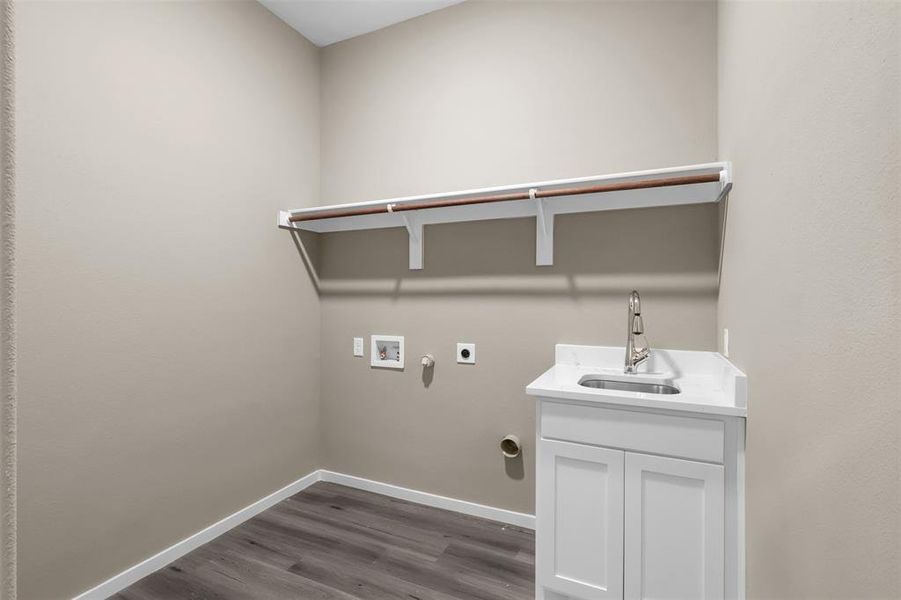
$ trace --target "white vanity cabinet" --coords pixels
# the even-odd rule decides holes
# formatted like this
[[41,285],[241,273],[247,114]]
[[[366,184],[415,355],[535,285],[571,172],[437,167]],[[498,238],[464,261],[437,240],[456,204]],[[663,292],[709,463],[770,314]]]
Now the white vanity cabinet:
[[540,600],[670,599],[675,600],[717,600],[743,597],[742,506],[744,419],[739,417],[688,413],[577,402],[538,397],[536,528],[536,597]]

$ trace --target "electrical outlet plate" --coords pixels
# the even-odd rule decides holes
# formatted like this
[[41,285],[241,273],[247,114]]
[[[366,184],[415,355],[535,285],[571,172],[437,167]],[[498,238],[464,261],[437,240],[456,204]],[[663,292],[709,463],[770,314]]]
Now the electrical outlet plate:
[[356,357],[364,357],[364,339],[361,337],[354,337],[353,340],[353,355]]
[[457,353],[456,351],[457,362],[461,364],[475,364],[476,360],[475,353],[475,343],[457,343]]

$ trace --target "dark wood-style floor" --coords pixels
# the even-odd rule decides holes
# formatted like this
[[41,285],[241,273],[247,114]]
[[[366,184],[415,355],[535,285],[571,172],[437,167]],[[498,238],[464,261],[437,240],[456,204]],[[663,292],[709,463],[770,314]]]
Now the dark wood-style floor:
[[521,600],[534,598],[534,539],[531,531],[509,525],[424,506],[334,484],[320,482],[282,502],[113,596],[115,600],[242,599],[388,600]]

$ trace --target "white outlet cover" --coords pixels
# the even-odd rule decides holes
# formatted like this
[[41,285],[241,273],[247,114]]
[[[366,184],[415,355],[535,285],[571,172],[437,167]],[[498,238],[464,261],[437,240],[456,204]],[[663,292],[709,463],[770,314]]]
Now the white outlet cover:
[[[456,354],[458,363],[463,364],[475,364],[476,360],[475,351],[475,343],[457,343],[457,350]],[[464,357],[464,350],[468,350],[468,356]]]
[[353,355],[356,357],[364,357],[364,339],[361,337],[354,337],[353,340]]

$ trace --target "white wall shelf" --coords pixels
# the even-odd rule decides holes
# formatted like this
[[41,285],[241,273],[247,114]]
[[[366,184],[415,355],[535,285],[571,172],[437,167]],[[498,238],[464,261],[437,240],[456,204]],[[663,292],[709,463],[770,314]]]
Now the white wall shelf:
[[285,229],[310,231],[320,233],[398,227],[405,227],[409,235],[409,269],[423,269],[424,225],[495,219],[536,217],[536,265],[553,265],[554,215],[621,209],[719,202],[730,191],[732,183],[732,170],[729,161],[686,166],[561,180],[537,182],[445,193],[282,211],[278,214],[278,226]]

